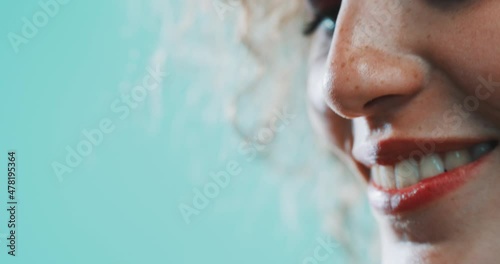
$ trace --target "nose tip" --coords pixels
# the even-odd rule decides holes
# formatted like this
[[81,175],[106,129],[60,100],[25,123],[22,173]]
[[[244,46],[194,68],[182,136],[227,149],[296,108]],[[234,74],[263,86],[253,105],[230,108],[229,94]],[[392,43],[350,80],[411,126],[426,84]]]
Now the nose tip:
[[336,56],[332,59],[324,86],[327,104],[338,114],[347,118],[353,118],[372,115],[398,107],[420,91],[424,85],[425,79],[425,67],[421,59],[413,55],[395,54],[383,51],[366,49],[361,52],[345,52]]

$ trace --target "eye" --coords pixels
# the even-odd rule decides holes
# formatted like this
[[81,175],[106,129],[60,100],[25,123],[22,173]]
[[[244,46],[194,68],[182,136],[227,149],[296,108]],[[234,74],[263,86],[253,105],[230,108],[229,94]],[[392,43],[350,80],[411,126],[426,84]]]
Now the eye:
[[319,26],[320,28],[324,28],[324,29],[328,36],[333,36],[335,30],[336,22],[336,21],[330,18],[325,18]]
[[325,12],[321,12],[316,14],[313,20],[305,25],[303,32],[304,35],[307,36],[312,35],[318,28],[323,28],[325,32],[328,36],[333,36],[335,28],[336,22],[340,9],[340,4],[338,6]]

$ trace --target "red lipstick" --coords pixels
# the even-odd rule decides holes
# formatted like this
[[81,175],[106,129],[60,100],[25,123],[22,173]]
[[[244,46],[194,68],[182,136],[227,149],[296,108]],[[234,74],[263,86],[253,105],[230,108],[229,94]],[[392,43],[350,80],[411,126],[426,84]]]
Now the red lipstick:
[[[439,152],[449,152],[469,148],[473,149],[478,146],[488,146],[487,150],[480,156],[471,160],[471,162],[455,168],[427,178],[422,179],[414,184],[406,187],[398,188],[385,188],[376,183],[372,178],[368,187],[368,197],[373,207],[387,214],[395,214],[418,209],[452,192],[465,184],[479,174],[480,166],[489,160],[492,149],[496,148],[497,142],[488,141],[491,143],[480,143],[485,141],[472,140],[450,141],[437,143],[431,148],[430,141],[387,140],[369,148],[365,143],[365,152],[363,162],[372,166],[391,166],[406,159],[413,159],[418,160],[426,155],[435,154]],[[420,148],[414,148],[422,142],[427,145],[432,152],[427,152]],[[417,152],[421,153],[417,155],[412,155]],[[398,181],[398,175],[394,178]],[[361,152],[358,150],[358,157]]]

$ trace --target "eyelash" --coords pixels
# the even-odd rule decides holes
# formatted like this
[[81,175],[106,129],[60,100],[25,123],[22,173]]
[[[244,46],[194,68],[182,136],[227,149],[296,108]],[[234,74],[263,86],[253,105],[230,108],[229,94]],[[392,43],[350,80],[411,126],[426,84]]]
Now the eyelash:
[[334,10],[330,10],[322,14],[321,13],[316,15],[312,21],[308,23],[304,26],[303,33],[305,36],[309,36],[316,32],[316,31],[320,26],[326,24],[324,23],[330,23],[326,25],[325,25],[326,31],[328,35],[332,36],[335,28],[335,24],[340,10],[340,6]]
[[[326,22],[330,22],[326,27],[326,33],[331,37],[334,33],[336,21],[339,13],[341,5],[339,4],[337,7],[326,11],[326,12],[317,13],[312,21],[311,21],[305,25],[302,32],[304,36],[309,36],[315,33],[318,28]],[[467,0],[444,0],[438,1],[426,0],[435,5],[439,5],[443,8],[447,5],[460,4],[469,1]],[[341,2],[343,1],[338,1]]]

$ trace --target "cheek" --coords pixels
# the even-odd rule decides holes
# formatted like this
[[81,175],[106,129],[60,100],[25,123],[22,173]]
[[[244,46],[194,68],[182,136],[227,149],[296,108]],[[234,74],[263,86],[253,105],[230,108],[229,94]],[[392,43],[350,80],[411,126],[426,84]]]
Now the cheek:
[[[431,55],[437,66],[447,73],[455,84],[468,99],[462,103],[479,106],[477,113],[494,119],[497,124],[500,118],[500,22],[497,18],[500,11],[500,2],[492,1],[487,4],[480,5],[473,10],[456,19],[429,35]],[[453,34],[446,34],[442,32],[453,32]]]

